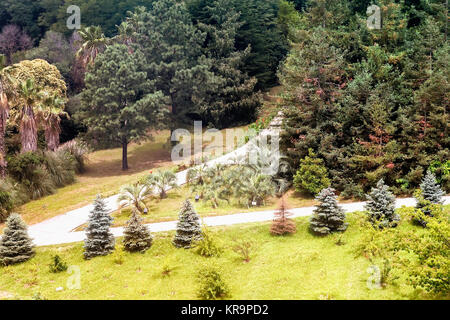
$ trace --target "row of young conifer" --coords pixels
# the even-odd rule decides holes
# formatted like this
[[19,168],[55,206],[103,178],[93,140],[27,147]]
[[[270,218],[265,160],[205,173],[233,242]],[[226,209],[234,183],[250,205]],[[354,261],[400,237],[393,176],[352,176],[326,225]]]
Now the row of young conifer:
[[[98,196],[94,202],[94,206],[89,216],[84,247],[84,258],[89,259],[99,256],[104,256],[113,252],[115,248],[115,239],[113,234],[110,230],[113,220],[102,197]],[[10,265],[20,263],[31,259],[35,253],[33,243],[28,234],[26,225],[18,214],[12,214],[7,221],[7,225],[0,243],[0,265]],[[320,202],[310,220],[310,228],[313,233],[320,235],[325,235],[335,232],[344,232],[349,225],[345,222],[346,217],[344,211],[338,204],[334,188],[325,188],[315,198]],[[395,198],[384,181],[380,180],[367,197],[365,208],[367,212],[369,221],[381,228],[397,226],[400,219],[399,215],[395,213]],[[183,204],[179,216],[175,236],[172,242],[175,247],[189,249],[198,241],[202,239],[203,235],[199,217],[190,201],[186,200]],[[145,252],[151,247],[153,239],[149,229],[142,223],[142,219],[135,209],[127,223],[124,233],[123,244],[124,250],[131,252]],[[417,208],[423,210],[424,214],[431,215],[428,204],[442,204],[442,198],[444,194],[432,173],[428,171],[420,186],[420,191],[417,195]],[[283,235],[296,233],[296,223],[288,217],[292,215],[287,211],[283,200],[282,205],[276,214],[271,227],[271,234],[276,235]],[[418,223],[425,227],[427,223],[419,220]]]

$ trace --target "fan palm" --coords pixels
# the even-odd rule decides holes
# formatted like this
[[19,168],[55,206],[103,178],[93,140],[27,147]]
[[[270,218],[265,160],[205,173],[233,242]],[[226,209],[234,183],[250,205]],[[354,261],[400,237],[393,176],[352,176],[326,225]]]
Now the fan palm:
[[246,199],[248,207],[255,201],[258,206],[265,203],[265,199],[270,196],[274,195],[275,191],[275,187],[271,177],[266,175],[260,174],[254,174],[245,178],[244,183],[242,187],[238,196]]
[[178,186],[176,180],[176,176],[170,169],[165,171],[159,171],[155,174],[151,174],[147,179],[146,183],[148,187],[156,190],[162,200],[167,197],[167,193],[166,193],[169,188],[175,188]]
[[146,185],[142,184],[135,184],[133,185],[128,185],[121,188],[117,201],[119,203],[119,207],[121,208],[129,206],[136,208],[140,213],[144,213],[144,210],[146,207],[144,200],[147,196],[151,195],[151,191]]
[[67,113],[63,111],[65,102],[65,100],[60,98],[56,95],[52,96],[46,95],[44,99],[43,103],[39,109],[39,117],[44,128],[45,132],[45,137],[48,149],[54,151],[59,147],[60,141],[59,137],[61,132],[60,121],[61,123],[61,116],[67,116]]
[[19,128],[21,139],[21,152],[23,153],[37,150],[38,133],[37,132],[37,121],[35,113],[35,109],[41,99],[40,88],[36,86],[32,79],[28,79],[19,84],[18,95],[23,102],[23,105],[17,113],[14,120],[19,124]]
[[77,57],[80,58],[84,66],[94,62],[96,57],[106,46],[108,42],[108,38],[104,35],[100,26],[91,26],[79,31],[79,35],[81,36],[82,45],[81,46],[77,53]]

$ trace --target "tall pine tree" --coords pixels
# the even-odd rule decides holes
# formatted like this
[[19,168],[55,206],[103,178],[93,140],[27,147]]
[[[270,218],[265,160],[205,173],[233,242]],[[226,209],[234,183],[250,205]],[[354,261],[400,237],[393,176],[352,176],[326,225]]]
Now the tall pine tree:
[[181,248],[191,248],[193,242],[202,238],[202,233],[198,215],[189,200],[186,200],[183,205],[179,214],[179,220],[177,226],[176,234],[174,238],[173,243],[176,247]]
[[236,37],[238,30],[242,25],[239,21],[239,15],[235,10],[231,2],[226,0],[217,0],[212,3],[205,3],[203,19],[198,21],[198,27],[207,34],[204,46],[205,62],[210,65],[211,76],[205,79],[205,83],[196,89],[193,99],[199,114],[203,121],[212,125],[216,128],[221,128],[233,125],[240,122],[246,122],[254,120],[257,108],[261,105],[261,96],[255,92],[256,78],[251,78],[245,73],[240,70],[244,64],[251,51],[250,47],[238,52],[235,47]]
[[90,259],[97,256],[104,256],[112,253],[115,247],[115,241],[114,236],[110,231],[110,227],[114,219],[110,216],[105,201],[99,194],[93,203],[94,207],[90,213],[87,227],[86,228],[86,236],[84,248],[84,259]]
[[[184,119],[195,108],[192,101],[193,89],[197,86],[201,86],[205,79],[211,76],[207,65],[201,62],[202,45],[205,40],[205,34],[199,31],[194,25],[184,2],[180,2],[176,0],[157,0],[149,11],[142,7],[137,8],[127,21],[133,30],[133,37],[137,46],[144,54],[147,74],[150,79],[155,81],[156,88],[163,92],[165,96],[170,98],[170,103],[173,117],[177,120]],[[177,124],[172,122],[173,127]]]
[[3,235],[0,241],[0,264],[5,265],[10,265],[20,263],[30,259],[35,255],[33,241],[29,238],[26,225],[18,214],[11,214],[7,220]]
[[88,130],[87,135],[96,142],[108,145],[120,145],[122,149],[122,170],[128,170],[127,149],[130,142],[142,140],[149,137],[149,128],[160,126],[166,112],[165,101],[162,93],[154,89],[154,82],[148,80],[148,75],[145,70],[146,66],[145,57],[140,51],[130,52],[127,46],[118,44],[108,47],[104,53],[99,55],[86,76],[86,88],[82,94],[82,110],[81,117]]

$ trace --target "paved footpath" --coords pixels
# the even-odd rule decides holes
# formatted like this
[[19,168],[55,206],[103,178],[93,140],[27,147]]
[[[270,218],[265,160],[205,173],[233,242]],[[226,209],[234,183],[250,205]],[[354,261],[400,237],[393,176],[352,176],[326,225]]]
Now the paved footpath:
[[[38,246],[53,245],[77,242],[83,241],[85,238],[85,232],[70,232],[71,230],[64,229],[62,230],[55,230],[51,228],[44,232],[42,226],[34,225],[29,228],[30,236],[34,239],[34,243]],[[203,223],[209,226],[223,226],[248,223],[268,221],[272,220],[276,210],[242,213],[222,216],[208,217],[202,219]],[[151,232],[159,232],[175,230],[176,226],[176,221],[153,223],[147,225]],[[293,217],[299,217],[308,216],[312,214],[315,207],[304,207],[289,210],[293,215]],[[354,203],[347,203],[341,205],[346,212],[353,212],[363,210],[365,202],[356,202]],[[414,198],[402,198],[396,200],[396,207],[399,208],[402,206],[415,206],[416,202]],[[123,227],[111,228],[113,235],[119,237],[123,235]],[[450,195],[444,198],[445,204],[450,204]],[[48,224],[52,227],[56,225]]]
[[[74,230],[88,221],[89,214],[93,207],[92,204],[55,217],[29,227],[29,234],[34,239],[34,243],[39,246],[62,244],[83,241],[85,237],[84,232],[74,232]],[[275,210],[258,212],[244,213],[204,218],[203,220],[206,225],[213,226],[229,225],[272,220]],[[204,166],[211,167],[220,164],[235,163],[235,161],[247,155],[251,151],[252,143],[247,144],[225,155],[207,162]],[[149,224],[151,232],[158,232],[174,230],[176,226],[176,221]],[[262,131],[260,135],[269,135],[280,128],[281,122],[280,115],[271,122],[270,128]],[[289,210],[294,214],[294,217],[307,216],[312,214],[314,207],[306,207]],[[118,210],[119,206],[117,201],[118,195],[116,195],[105,199],[107,206],[111,212]],[[358,202],[341,205],[348,212],[359,211],[363,209],[364,202]],[[397,207],[406,206],[415,206],[415,201],[413,198],[397,199]],[[186,184],[186,179],[188,170],[176,173],[177,185],[180,186]],[[123,228],[112,228],[113,234],[117,237],[122,236],[123,232]],[[446,203],[450,203],[450,197],[445,198]]]

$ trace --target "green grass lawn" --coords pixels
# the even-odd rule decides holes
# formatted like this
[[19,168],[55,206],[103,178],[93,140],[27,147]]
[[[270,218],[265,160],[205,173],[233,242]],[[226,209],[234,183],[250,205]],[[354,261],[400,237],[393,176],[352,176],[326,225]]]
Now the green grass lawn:
[[[317,237],[308,232],[308,218],[296,219],[298,231],[295,235],[284,237],[274,237],[269,234],[270,223],[262,223],[212,228],[211,230],[224,248],[223,254],[216,258],[205,258],[198,255],[193,250],[175,249],[171,243],[174,232],[155,234],[153,247],[144,254],[135,254],[123,253],[123,264],[117,264],[118,253],[88,261],[82,259],[82,243],[70,245],[56,246],[38,248],[36,257],[29,261],[19,265],[0,268],[0,298],[30,299],[37,293],[48,299],[195,299],[197,287],[196,274],[202,266],[212,264],[219,267],[225,280],[230,287],[232,299],[418,299],[431,298],[419,290],[415,290],[406,283],[404,274],[394,283],[383,289],[369,289],[367,285],[369,261],[354,254],[355,246],[361,236],[358,222],[361,218],[361,214],[348,214],[349,227],[343,236],[344,245],[336,245],[337,236]],[[65,272],[57,274],[50,273],[48,266],[54,253],[60,255],[67,263],[80,269],[81,289],[67,289],[67,282],[71,275]],[[244,263],[236,253],[231,249],[234,239],[251,239],[254,243],[255,249],[249,263]],[[417,228],[404,220],[398,228]],[[164,266],[168,266],[172,270],[168,276],[163,275]],[[64,287],[63,291],[55,291],[59,287]],[[120,239],[116,248],[121,248]]]

